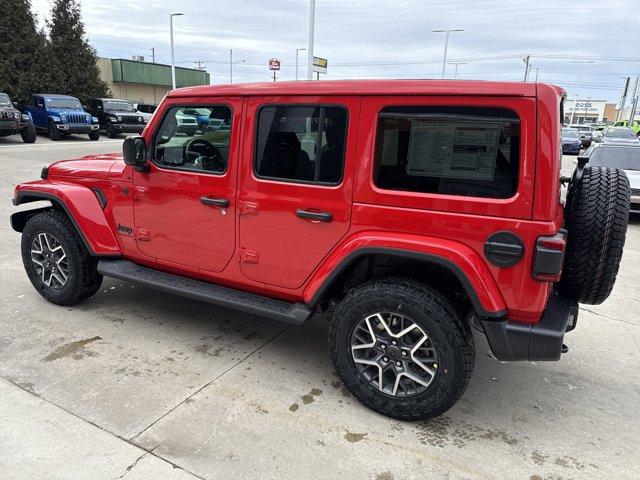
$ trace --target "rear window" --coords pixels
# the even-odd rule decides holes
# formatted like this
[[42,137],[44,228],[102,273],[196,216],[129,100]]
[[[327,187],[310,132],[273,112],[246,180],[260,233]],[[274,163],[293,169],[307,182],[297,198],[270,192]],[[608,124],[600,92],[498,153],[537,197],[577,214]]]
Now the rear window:
[[416,106],[412,107],[387,107],[379,114],[375,151],[374,182],[377,187],[383,189],[489,198],[511,198],[517,190],[520,142],[520,122],[516,113],[505,108],[472,107]]

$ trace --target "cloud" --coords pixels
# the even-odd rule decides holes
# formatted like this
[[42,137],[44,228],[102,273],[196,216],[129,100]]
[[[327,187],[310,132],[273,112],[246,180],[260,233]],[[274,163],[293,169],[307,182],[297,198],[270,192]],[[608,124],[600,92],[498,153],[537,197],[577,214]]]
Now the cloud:
[[[532,52],[533,76],[538,68],[539,80],[563,85],[573,96],[579,67],[568,58],[547,58],[542,55],[593,56],[599,60],[584,66],[580,96],[617,100],[623,81],[621,77],[640,73],[640,53],[637,48],[640,19],[635,2],[618,0],[602,3],[542,0],[439,1],[435,0],[316,0],[315,54],[329,59],[329,78],[437,78],[440,74],[444,34],[433,33],[432,29],[452,27],[464,28],[464,32],[451,33],[448,53],[450,61],[462,60],[467,63],[458,67],[459,77],[501,80],[522,80],[524,68],[520,55]],[[267,60],[275,56],[282,60],[281,79],[292,79],[295,74],[295,49],[307,47],[308,0],[202,0],[197,2],[184,0],[115,0],[111,2],[82,0],[82,10],[88,36],[101,55],[128,58],[134,54],[150,56],[150,48],[155,47],[157,62],[169,62],[168,14],[179,11],[186,15],[175,20],[176,61],[180,66],[192,66],[196,60],[203,60],[215,83],[228,81],[229,48],[233,48],[235,58],[247,61],[234,67],[234,81],[269,81]],[[33,0],[33,7],[43,20],[49,9],[49,0]],[[453,76],[454,66],[448,65],[448,75]],[[303,63],[307,60],[303,51],[299,56]],[[396,65],[376,65],[382,62]]]

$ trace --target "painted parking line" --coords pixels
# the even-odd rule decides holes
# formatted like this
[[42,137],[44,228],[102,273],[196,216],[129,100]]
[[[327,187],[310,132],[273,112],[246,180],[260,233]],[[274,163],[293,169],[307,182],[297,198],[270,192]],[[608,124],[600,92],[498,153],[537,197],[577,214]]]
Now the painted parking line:
[[97,146],[107,144],[118,143],[122,143],[124,140],[113,139],[115,140],[104,140],[96,142],[83,142],[77,141],[55,142],[40,143],[28,144],[18,144],[0,145],[0,149],[3,148],[24,148],[49,147],[66,146],[70,145],[75,146],[83,146],[92,145]]

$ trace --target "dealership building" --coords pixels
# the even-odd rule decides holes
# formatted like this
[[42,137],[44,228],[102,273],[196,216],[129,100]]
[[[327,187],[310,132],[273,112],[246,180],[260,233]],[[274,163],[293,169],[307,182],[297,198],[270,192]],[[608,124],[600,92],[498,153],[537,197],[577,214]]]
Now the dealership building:
[[564,109],[565,123],[570,123],[573,113],[573,123],[587,123],[614,122],[616,113],[616,103],[610,103],[605,100],[580,99],[576,100],[571,99],[567,99],[564,104]]
[[[98,63],[102,80],[106,82],[115,98],[124,99],[139,103],[152,103],[157,104],[172,87],[171,69],[170,65],[146,62],[140,56],[133,60],[104,58],[100,57]],[[176,87],[183,87],[210,84],[210,74],[202,70],[180,67],[176,67]]]

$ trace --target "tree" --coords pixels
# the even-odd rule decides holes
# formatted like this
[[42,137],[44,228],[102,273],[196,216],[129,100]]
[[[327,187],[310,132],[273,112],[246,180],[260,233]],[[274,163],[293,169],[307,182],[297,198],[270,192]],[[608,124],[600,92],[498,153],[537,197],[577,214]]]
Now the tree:
[[46,45],[47,41],[44,32],[37,29],[36,23],[31,10],[30,0],[0,0],[0,91],[9,94],[13,101],[24,103],[28,102],[31,94],[46,90],[52,77],[48,62]]
[[76,96],[85,104],[89,98],[98,97],[110,97],[110,92],[106,83],[101,80],[99,69],[97,65],[97,55],[95,50],[86,39],[84,26],[81,18],[80,7],[77,0],[54,0],[50,19],[46,21],[49,28],[49,39],[48,50],[52,63],[51,71],[55,72],[54,88],[51,92]]

